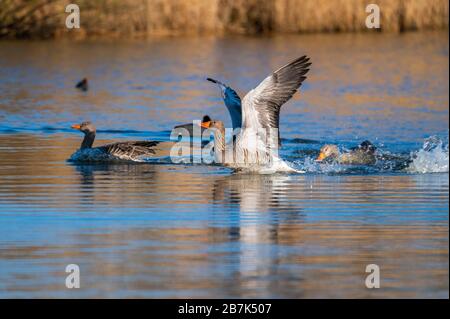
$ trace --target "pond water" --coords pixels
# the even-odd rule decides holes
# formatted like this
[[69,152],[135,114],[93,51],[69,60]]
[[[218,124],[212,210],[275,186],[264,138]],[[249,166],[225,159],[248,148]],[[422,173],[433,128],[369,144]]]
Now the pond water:
[[[0,298],[27,297],[134,297],[157,298],[173,297],[278,298],[408,298],[427,297],[448,298],[448,196],[449,46],[447,32],[393,34],[276,36],[259,38],[243,37],[160,38],[143,41],[58,41],[0,42]],[[293,165],[305,170],[306,174],[237,174],[221,166],[160,163],[79,164],[66,161],[79,146],[83,136],[69,126],[90,119],[97,127],[96,145],[119,140],[169,140],[171,127],[208,115],[232,125],[218,88],[205,80],[207,76],[219,79],[236,89],[242,97],[279,66],[304,53],[311,57],[312,67],[299,93],[281,109],[282,156]],[[351,167],[336,164],[320,165],[313,161],[323,143],[336,143],[343,149],[357,145],[365,139],[376,145],[378,154],[415,159],[406,165],[380,160],[372,167]],[[78,264],[81,276],[81,289],[66,289],[67,264]],[[367,264],[377,264],[380,268],[381,289],[366,289]],[[73,85],[85,75],[89,79],[90,91],[80,93]]]

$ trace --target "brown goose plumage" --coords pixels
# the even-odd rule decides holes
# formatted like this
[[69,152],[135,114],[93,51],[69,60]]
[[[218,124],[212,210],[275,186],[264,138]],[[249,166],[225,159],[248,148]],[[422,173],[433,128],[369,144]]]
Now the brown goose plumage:
[[316,161],[320,162],[327,161],[336,161],[341,164],[352,165],[372,165],[376,163],[376,154],[375,156],[376,147],[369,141],[365,141],[356,147],[345,153],[340,153],[338,146],[333,144],[329,144],[325,145],[321,148],[320,153]]
[[[162,157],[170,155],[170,147],[175,143],[171,142],[147,141],[133,141],[117,142],[95,147],[92,146],[96,135],[96,127],[90,122],[82,122],[84,123],[72,125],[72,128],[79,130],[85,134],[84,138],[78,151],[72,155],[72,159],[77,160],[83,160],[90,161],[110,159],[125,160],[139,161],[147,157]],[[93,150],[93,152],[86,152],[86,150]]]

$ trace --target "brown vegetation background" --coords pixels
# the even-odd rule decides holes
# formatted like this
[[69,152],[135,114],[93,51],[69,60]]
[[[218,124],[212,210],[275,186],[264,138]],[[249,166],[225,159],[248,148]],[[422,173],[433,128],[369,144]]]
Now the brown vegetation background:
[[[72,36],[79,38],[104,36],[123,37],[141,37],[161,35],[212,34],[216,35],[235,34],[292,33],[327,32],[365,32],[369,31],[365,26],[366,13],[365,8],[368,3],[377,3],[381,8],[381,32],[400,32],[412,30],[441,29],[448,29],[448,14],[449,2],[445,0],[266,0],[71,0],[0,0],[0,37],[13,38],[26,38],[35,37],[40,38]],[[68,3],[74,3],[80,6],[81,28],[69,30],[65,26],[66,13],[65,8]]]

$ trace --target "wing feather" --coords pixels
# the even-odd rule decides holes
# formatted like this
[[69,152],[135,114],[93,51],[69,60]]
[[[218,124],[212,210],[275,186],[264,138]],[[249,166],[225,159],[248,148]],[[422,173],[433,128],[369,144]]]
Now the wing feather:
[[98,147],[104,152],[114,156],[121,157],[126,157],[133,158],[145,156],[153,156],[156,152],[155,148],[161,143],[157,141],[129,141],[123,142],[113,143]]
[[254,89],[247,94],[243,100],[243,127],[248,128],[258,129],[262,128],[266,129],[270,128],[275,129],[279,129],[279,115],[281,106],[291,98],[301,85],[304,80],[311,64],[307,55],[296,59],[272,73],[271,75],[266,78]]

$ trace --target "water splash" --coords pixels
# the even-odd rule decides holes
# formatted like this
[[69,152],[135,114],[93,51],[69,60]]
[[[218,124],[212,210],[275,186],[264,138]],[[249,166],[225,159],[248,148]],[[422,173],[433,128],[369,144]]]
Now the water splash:
[[[309,173],[318,174],[365,174],[397,172],[418,173],[444,173],[448,172],[449,162],[448,139],[445,143],[440,137],[432,136],[425,140],[423,146],[420,150],[407,153],[397,153],[378,148],[375,154],[376,158],[376,163],[372,165],[351,165],[339,163],[337,161],[331,162],[319,162],[315,161],[315,156],[310,156],[309,152],[302,152],[302,158],[292,161],[297,167]],[[348,148],[341,146],[341,152],[349,152]]]
[[336,173],[344,173],[349,169],[344,166],[336,162],[318,162],[313,158],[308,156],[301,160],[297,160],[293,162],[294,166],[299,169],[308,173],[323,173],[327,174]]
[[[342,164],[336,161],[332,162],[316,162],[317,150],[306,150],[298,151],[291,157],[287,156],[286,162],[289,167],[282,169],[272,167],[266,171],[256,170],[261,173],[269,174],[281,171],[301,173],[322,174],[370,174],[395,172],[420,173],[448,173],[449,161],[448,138],[445,142],[437,136],[431,136],[425,140],[423,146],[419,151],[396,153],[378,148],[375,154],[377,162],[373,165],[350,165]],[[141,158],[117,157],[106,154],[94,148],[87,150],[79,150],[74,153],[68,161],[70,162],[121,163],[139,163],[172,164],[190,165],[198,163],[201,165],[214,165],[211,159],[205,163],[199,157],[196,162],[192,156],[180,157],[174,163],[170,157],[146,158]],[[341,152],[349,152],[349,148],[341,146]]]
[[439,137],[435,136],[431,136],[425,140],[422,149],[418,151],[411,154],[412,160],[409,166],[406,170],[412,173],[437,173],[448,172],[449,164],[449,150],[448,139],[446,142],[442,141]]

